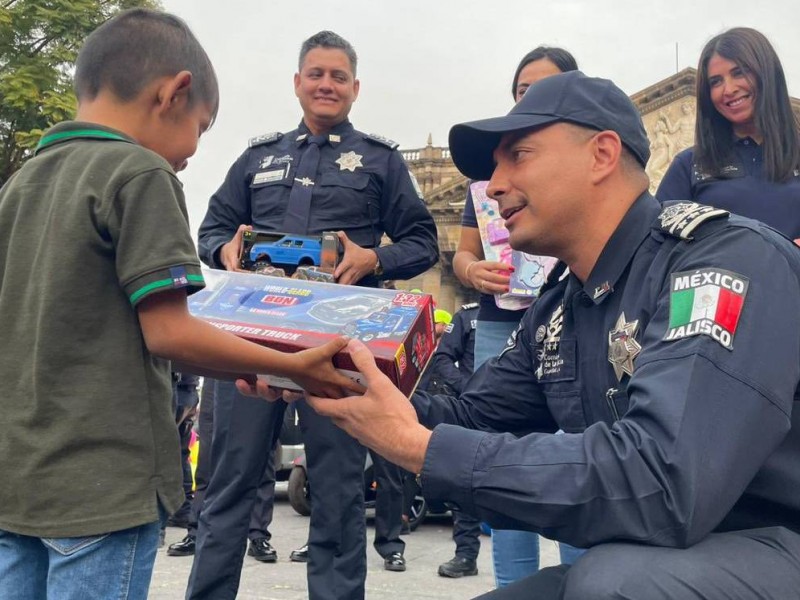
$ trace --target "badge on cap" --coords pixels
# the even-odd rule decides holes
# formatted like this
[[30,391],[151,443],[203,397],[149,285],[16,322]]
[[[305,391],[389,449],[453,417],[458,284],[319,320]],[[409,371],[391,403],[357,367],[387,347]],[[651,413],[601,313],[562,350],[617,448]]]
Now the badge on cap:
[[364,156],[355,153],[353,150],[346,153],[341,153],[340,157],[335,161],[340,167],[340,171],[347,170],[355,172],[356,168],[363,167],[361,160]]
[[608,337],[609,346],[608,353],[608,360],[611,363],[618,381],[622,379],[623,373],[632,376],[634,369],[633,359],[641,352],[641,346],[635,339],[636,332],[638,327],[638,320],[627,323],[624,312],[622,312],[619,317],[613,329],[609,332]]

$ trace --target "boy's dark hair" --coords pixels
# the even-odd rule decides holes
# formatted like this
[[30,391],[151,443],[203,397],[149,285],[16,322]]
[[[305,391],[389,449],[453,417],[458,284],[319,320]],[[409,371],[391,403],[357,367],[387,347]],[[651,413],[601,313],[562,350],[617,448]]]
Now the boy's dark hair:
[[105,87],[123,101],[131,101],[155,78],[174,75],[183,70],[192,72],[192,83],[189,92],[190,106],[200,101],[212,108],[212,116],[216,116],[219,104],[219,92],[216,74],[208,56],[186,23],[178,17],[164,12],[141,8],[135,8],[121,12],[94,30],[87,38],[77,58],[74,85],[77,100],[93,100]]
[[792,110],[783,68],[775,50],[763,34],[752,28],[739,27],[731,29],[712,38],[703,49],[699,61],[696,90],[697,110],[695,130],[695,155],[697,162],[715,176],[719,176],[723,167],[729,164],[732,158],[731,142],[733,137],[732,124],[714,108],[711,99],[708,71],[708,64],[714,53],[733,62],[744,71],[755,93],[755,124],[762,137],[764,174],[772,182],[783,182],[789,179],[800,165],[800,125]]
[[347,56],[351,66],[353,75],[355,78],[357,70],[357,56],[354,48],[349,42],[334,32],[327,30],[323,30],[313,35],[302,43],[299,56],[298,70],[301,70],[306,56],[310,51],[316,48],[337,49],[343,51]]
[[561,72],[578,71],[578,65],[576,60],[570,52],[564,49],[556,47],[539,46],[526,54],[520,61],[515,72],[512,82],[512,96],[516,101],[517,87],[522,70],[529,64],[538,60],[547,59],[551,61]]

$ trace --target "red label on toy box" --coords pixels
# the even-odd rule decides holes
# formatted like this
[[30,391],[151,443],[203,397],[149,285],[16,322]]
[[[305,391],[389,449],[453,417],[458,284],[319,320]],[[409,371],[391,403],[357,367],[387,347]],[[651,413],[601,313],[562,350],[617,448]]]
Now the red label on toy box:
[[[374,355],[379,368],[407,395],[412,391],[434,349],[432,300],[429,295],[393,290],[359,287],[224,271],[204,269],[203,274],[208,287],[189,297],[189,309],[192,314],[241,337],[284,351],[292,352],[320,345],[338,335],[346,335],[363,341]],[[355,367],[347,353],[339,353],[333,363],[340,369],[351,374]],[[291,387],[286,381],[280,381],[280,387]]]

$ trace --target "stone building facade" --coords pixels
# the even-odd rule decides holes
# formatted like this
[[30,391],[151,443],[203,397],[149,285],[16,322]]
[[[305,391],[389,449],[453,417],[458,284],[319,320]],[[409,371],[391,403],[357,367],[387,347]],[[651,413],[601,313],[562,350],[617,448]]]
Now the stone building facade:
[[[467,179],[454,167],[448,147],[433,146],[430,134],[426,147],[400,151],[421,187],[425,201],[436,222],[439,234],[440,262],[424,274],[408,282],[398,282],[398,286],[407,289],[419,288],[432,294],[441,308],[452,311],[463,303],[476,298],[476,292],[462,286],[453,273],[452,260],[458,245],[461,217],[467,189]],[[631,99],[640,111],[645,128],[651,143],[651,157],[646,168],[651,181],[651,192],[655,191],[670,163],[677,153],[693,144],[695,121],[695,89],[697,73],[695,68],[687,68],[632,95]],[[800,115],[800,100],[792,98],[795,114]]]

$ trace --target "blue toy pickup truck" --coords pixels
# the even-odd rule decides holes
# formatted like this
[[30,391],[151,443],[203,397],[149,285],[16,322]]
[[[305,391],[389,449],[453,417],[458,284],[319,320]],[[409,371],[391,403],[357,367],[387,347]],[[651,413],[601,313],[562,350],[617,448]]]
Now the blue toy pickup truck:
[[242,268],[250,270],[267,265],[289,266],[293,267],[302,266],[319,266],[322,252],[322,240],[320,236],[306,236],[289,234],[246,231],[243,238]]

